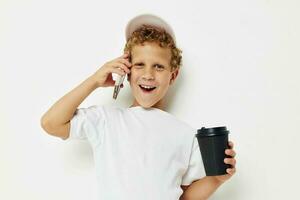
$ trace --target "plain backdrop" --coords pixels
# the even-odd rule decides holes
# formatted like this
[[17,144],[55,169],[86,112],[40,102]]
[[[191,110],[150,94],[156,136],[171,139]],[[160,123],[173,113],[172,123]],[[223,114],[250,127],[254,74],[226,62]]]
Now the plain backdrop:
[[[125,44],[124,31],[127,21],[138,14],[149,13],[159,15],[172,25],[177,37],[178,46],[183,52],[183,65],[177,80],[168,93],[169,106],[167,111],[196,128],[224,125],[230,130],[230,140],[234,142],[237,155],[237,173],[213,194],[210,199],[215,200],[263,200],[300,199],[298,192],[299,180],[300,100],[299,62],[300,48],[299,1],[259,0],[177,1],[141,0],[114,1],[34,0],[0,0],[0,7],[0,141],[0,199],[15,200],[21,199],[36,200],[70,200],[95,199],[96,192],[92,149],[86,141],[77,141],[67,142],[47,134],[40,126],[40,118],[56,101],[91,75],[105,63],[121,55]],[[112,100],[113,88],[97,88],[79,107],[101,104],[129,107],[133,100],[128,82],[124,81],[125,87],[121,91],[117,100]]]

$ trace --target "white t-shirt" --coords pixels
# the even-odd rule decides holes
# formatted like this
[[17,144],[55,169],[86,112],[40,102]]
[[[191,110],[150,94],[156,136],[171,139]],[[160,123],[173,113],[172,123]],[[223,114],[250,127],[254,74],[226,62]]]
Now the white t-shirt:
[[195,136],[196,130],[184,122],[178,119],[171,114],[157,108],[146,109],[140,106],[128,108],[121,108],[110,106],[106,106],[94,105],[87,108],[80,108],[76,110],[75,114],[71,120],[70,135],[67,140],[78,139],[87,139],[93,150],[97,180],[97,192],[99,200],[178,200],[183,192],[180,185],[189,185],[194,181],[205,177],[205,172],[197,140]]

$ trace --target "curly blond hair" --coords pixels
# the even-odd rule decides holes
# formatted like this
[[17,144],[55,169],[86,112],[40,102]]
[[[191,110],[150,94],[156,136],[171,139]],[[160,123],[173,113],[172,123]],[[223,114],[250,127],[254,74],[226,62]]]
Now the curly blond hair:
[[170,48],[171,52],[171,59],[170,61],[171,71],[175,70],[180,68],[182,64],[182,55],[181,57],[182,50],[176,47],[175,43],[172,37],[164,30],[153,26],[147,25],[143,25],[132,33],[124,47],[124,53],[127,52],[131,52],[132,49],[134,45],[140,45],[144,43],[145,42],[153,42],[157,43],[161,47],[166,48]]

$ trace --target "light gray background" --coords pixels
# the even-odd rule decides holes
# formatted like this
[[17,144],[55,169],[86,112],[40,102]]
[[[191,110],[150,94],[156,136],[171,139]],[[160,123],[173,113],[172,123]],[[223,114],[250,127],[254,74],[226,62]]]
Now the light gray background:
[[[67,142],[47,134],[40,128],[40,118],[56,101],[87,78],[106,62],[120,56],[125,43],[124,29],[128,20],[138,14],[151,13],[159,15],[169,22],[174,28],[179,46],[183,51],[184,63],[177,81],[168,94],[170,105],[168,111],[196,128],[225,125],[231,130],[230,139],[234,142],[237,153],[237,174],[218,189],[211,199],[216,200],[226,199],[235,200],[297,199],[299,180],[299,112],[299,62],[300,28],[299,1],[246,0],[220,1],[160,1],[156,0],[148,1],[80,1],[54,0],[48,1],[26,0],[0,0],[0,7],[0,118],[0,199],[69,200],[94,199],[96,193],[92,152],[87,142],[81,141]],[[113,88],[98,88],[79,107],[85,107],[96,104],[106,104],[128,107],[132,101],[129,85],[125,81],[125,87],[120,93],[116,102],[112,98]]]

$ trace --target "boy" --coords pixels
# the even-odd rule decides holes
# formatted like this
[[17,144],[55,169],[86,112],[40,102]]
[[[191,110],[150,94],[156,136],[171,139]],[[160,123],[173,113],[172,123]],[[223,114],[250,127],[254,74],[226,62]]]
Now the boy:
[[[233,143],[229,142],[231,149],[226,149],[225,154],[232,156],[223,162],[233,165],[231,169],[227,169],[228,174],[222,176],[206,177],[198,144],[195,136],[196,130],[165,111],[164,97],[168,90],[169,86],[173,84],[178,75],[181,62],[181,51],[176,47],[174,34],[170,26],[159,17],[152,15],[141,15],[132,19],[128,24],[126,30],[126,36],[127,42],[122,56],[104,64],[100,69],[78,86],[56,102],[42,118],[41,122],[42,126],[47,133],[65,139],[87,139],[92,146],[95,163],[98,186],[97,191],[100,200],[113,200],[130,199],[139,200],[143,199],[156,200],[198,200],[207,199],[218,187],[235,173],[235,153],[233,149]],[[77,108],[80,104],[91,92],[100,87],[111,87],[115,85],[112,76],[112,72],[121,75],[127,75],[134,98],[133,104],[128,108],[119,108],[99,105],[86,108]]]

